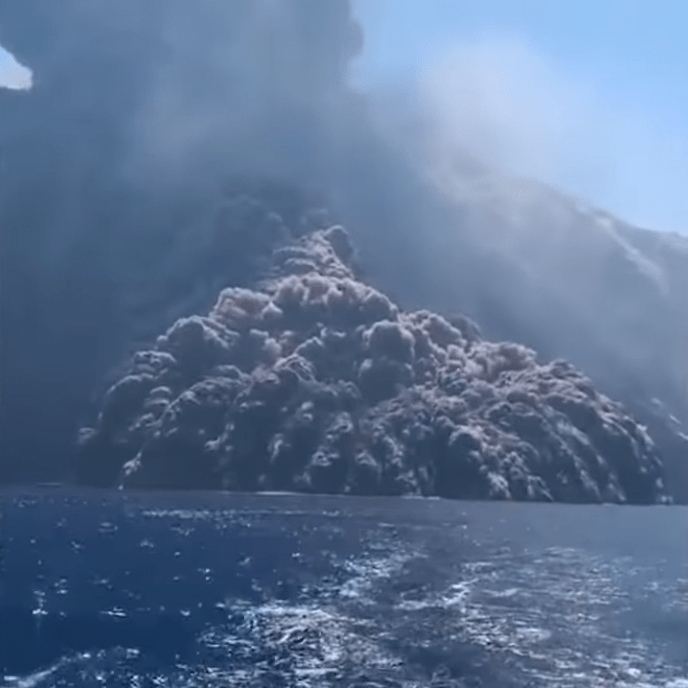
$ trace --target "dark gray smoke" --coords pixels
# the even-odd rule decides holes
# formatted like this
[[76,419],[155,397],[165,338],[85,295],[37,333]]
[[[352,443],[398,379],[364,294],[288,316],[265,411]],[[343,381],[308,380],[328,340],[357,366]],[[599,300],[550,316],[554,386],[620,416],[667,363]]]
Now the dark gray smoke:
[[[347,68],[364,44],[348,0],[119,0],[4,0],[0,6],[0,42],[34,72],[32,91],[0,91],[2,273],[2,367],[1,446],[4,479],[48,479],[63,474],[77,425],[98,380],[141,340],[149,339],[180,317],[208,306],[221,286],[206,278],[205,254],[220,191],[238,176],[283,178],[319,197],[323,191],[359,246],[371,279],[406,306],[467,312],[489,337],[515,340],[536,348],[544,357],[568,356],[612,394],[632,403],[640,414],[655,397],[675,416],[684,412],[686,311],[682,290],[688,269],[685,247],[649,242],[639,230],[611,223],[543,186],[498,177],[460,150],[438,123],[446,121],[410,88],[405,98],[377,109],[347,86]],[[669,445],[677,457],[684,446],[673,429]],[[233,284],[243,284],[242,260],[233,265]],[[287,215],[291,201],[280,199]],[[647,410],[646,423],[658,417]]]
[[145,319],[145,305],[155,291],[185,292],[184,256],[202,251],[202,228],[217,189],[232,173],[271,173],[305,185],[321,180],[356,105],[344,88],[346,62],[361,49],[361,34],[346,1],[203,0],[197,3],[164,0],[111,2],[107,0],[7,0],[0,5],[0,43],[33,71],[34,85],[31,91],[0,90],[2,269],[2,438],[3,478],[10,479],[56,478],[63,470],[78,417],[88,400],[88,391],[106,368],[120,359]]

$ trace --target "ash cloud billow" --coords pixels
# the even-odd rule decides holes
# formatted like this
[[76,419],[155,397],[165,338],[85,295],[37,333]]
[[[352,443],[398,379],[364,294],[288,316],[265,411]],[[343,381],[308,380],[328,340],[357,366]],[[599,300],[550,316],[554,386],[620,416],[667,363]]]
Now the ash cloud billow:
[[[333,485],[355,491],[351,464],[338,460],[355,445],[354,456],[374,456],[363,468],[379,476],[378,491],[434,493],[431,475],[441,464],[414,462],[410,439],[391,430],[418,411],[436,416],[455,392],[438,391],[449,353],[419,355],[405,329],[423,328],[418,311],[464,312],[479,325],[487,339],[512,340],[504,351],[536,350],[514,369],[535,410],[510,409],[506,382],[480,379],[478,369],[500,360],[500,345],[483,342],[464,372],[487,397],[450,422],[474,436],[467,461],[482,477],[480,496],[491,496],[485,473],[492,471],[495,495],[652,501],[664,495],[654,438],[665,461],[669,492],[688,495],[688,477],[677,458],[684,447],[681,408],[685,370],[680,362],[687,252],[683,243],[634,229],[533,182],[528,184],[489,170],[498,142],[488,136],[474,149],[443,138],[443,121],[431,104],[444,103],[440,81],[409,109],[378,108],[347,85],[347,67],[363,48],[363,35],[346,0],[279,0],[110,2],[103,0],[6,0],[0,6],[0,43],[34,74],[31,91],[0,90],[0,221],[2,225],[2,480],[47,480],[65,476],[75,457],[75,435],[83,425],[75,467],[81,480],[98,483],[166,484],[157,461],[170,433],[201,462],[196,483],[236,487]],[[240,409],[265,406],[274,450],[281,436],[298,445],[300,422],[312,437],[312,456],[267,468],[252,482],[240,474],[227,453],[261,449],[249,441],[252,420]],[[351,280],[354,340],[340,357],[337,335],[348,331],[320,301],[334,289],[328,280]],[[332,229],[338,220],[345,224],[356,249],[330,274],[312,257],[313,244],[325,241],[334,253],[350,243]],[[332,387],[351,390],[354,399],[306,424],[301,408]],[[546,362],[567,357],[612,397],[618,397],[649,426],[651,436],[572,368]],[[553,452],[569,469],[569,488],[539,472],[545,451]],[[275,375],[298,383],[276,407],[264,403]],[[408,360],[370,352],[395,338],[415,352]],[[394,310],[366,320],[356,299],[365,292],[374,301]],[[408,480],[403,489],[380,478],[393,463]],[[374,459],[379,434],[389,434],[392,458]],[[277,285],[278,260],[290,261],[289,287]],[[460,125],[475,133],[485,112],[474,111]],[[451,435],[429,423],[443,454]],[[294,295],[304,289],[320,293],[304,306]],[[525,137],[519,144],[524,155],[539,142]],[[191,469],[185,464],[169,474],[172,483]],[[540,428],[540,440],[526,437],[529,423]],[[540,384],[562,402],[545,402]],[[198,454],[201,438],[213,451]],[[249,434],[232,436],[231,423]]]
[[[476,325],[463,316],[446,318],[426,310],[404,312],[385,295],[357,279],[351,261],[355,254],[346,230],[304,207],[298,225],[289,227],[261,193],[229,198],[219,218],[222,234],[235,235],[248,220],[255,241],[274,246],[251,288],[222,289],[210,313],[180,319],[149,349],[135,353],[125,374],[105,393],[94,425],[81,430],[76,479],[88,484],[145,488],[271,490],[380,495],[435,495],[457,498],[583,502],[652,503],[666,500],[660,460],[650,437],[618,405],[596,392],[591,382],[563,361],[538,366],[534,352],[519,344],[484,342]],[[227,243],[218,241],[214,250],[229,254]]]

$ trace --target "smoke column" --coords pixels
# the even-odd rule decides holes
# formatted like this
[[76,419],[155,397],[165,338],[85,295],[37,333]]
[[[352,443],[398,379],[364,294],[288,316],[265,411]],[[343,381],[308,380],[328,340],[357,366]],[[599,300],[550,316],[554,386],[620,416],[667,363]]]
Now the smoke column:
[[[0,90],[2,273],[2,479],[15,481],[63,475],[78,418],[103,371],[121,359],[135,334],[133,311],[148,291],[173,282],[181,256],[174,238],[183,227],[189,240],[181,250],[192,250],[195,225],[227,175],[267,173],[302,184],[321,179],[330,157],[336,154],[355,104],[343,88],[347,61],[361,49],[362,39],[347,2],[248,0],[113,2],[105,0],[6,0],[0,7],[0,43],[33,71],[34,83],[31,91]],[[161,313],[161,323],[149,322],[150,330],[169,324]]]

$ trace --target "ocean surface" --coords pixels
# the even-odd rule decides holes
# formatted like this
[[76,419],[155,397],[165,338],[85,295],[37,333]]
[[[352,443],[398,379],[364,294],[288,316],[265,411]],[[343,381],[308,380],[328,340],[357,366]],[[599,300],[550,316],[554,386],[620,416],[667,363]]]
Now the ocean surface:
[[189,686],[403,688],[426,686],[446,688],[509,687],[514,686],[688,688],[688,508],[592,506],[262,494],[81,491],[57,488],[10,488],[1,491],[0,556],[0,674],[5,687],[92,686],[145,688]]

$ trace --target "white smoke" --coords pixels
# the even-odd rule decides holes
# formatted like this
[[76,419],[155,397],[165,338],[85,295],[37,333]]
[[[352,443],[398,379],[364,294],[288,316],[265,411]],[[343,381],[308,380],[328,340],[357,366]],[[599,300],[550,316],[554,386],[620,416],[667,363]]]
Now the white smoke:
[[419,78],[416,95],[426,115],[432,120],[436,150],[466,153],[503,174],[522,176],[542,181],[604,208],[633,223],[658,230],[684,232],[688,226],[688,204],[684,186],[688,175],[688,139],[683,131],[671,127],[667,113],[653,111],[657,103],[627,102],[606,87],[604,75],[591,73],[582,63],[574,67],[558,62],[521,34],[490,33],[478,38],[457,40],[451,47],[427,57],[428,66]]

